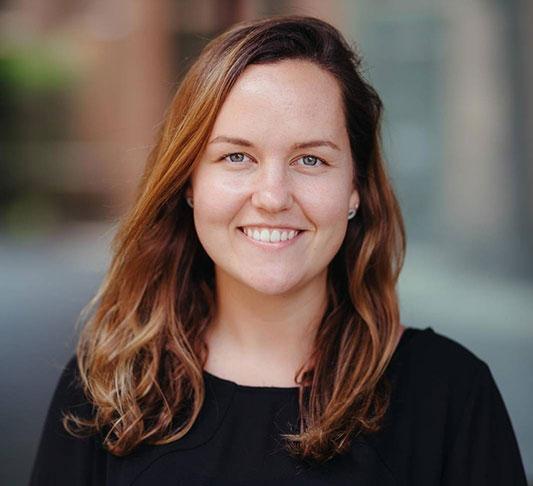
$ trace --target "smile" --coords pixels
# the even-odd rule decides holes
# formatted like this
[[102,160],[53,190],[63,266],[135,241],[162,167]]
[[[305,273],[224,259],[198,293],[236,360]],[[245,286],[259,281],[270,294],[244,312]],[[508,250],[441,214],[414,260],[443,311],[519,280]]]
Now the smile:
[[274,230],[270,232],[263,228],[260,233],[257,229],[252,231],[247,229],[240,227],[238,229],[240,234],[244,236],[247,240],[263,248],[270,248],[274,249],[287,247],[293,244],[300,239],[302,235],[305,231],[298,230],[284,231]]

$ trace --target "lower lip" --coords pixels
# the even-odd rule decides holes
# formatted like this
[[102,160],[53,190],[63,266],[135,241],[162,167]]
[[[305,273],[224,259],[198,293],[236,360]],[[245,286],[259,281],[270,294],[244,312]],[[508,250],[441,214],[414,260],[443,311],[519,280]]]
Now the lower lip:
[[241,228],[237,228],[238,232],[248,241],[263,249],[270,250],[276,250],[284,248],[290,246],[299,240],[306,231],[300,231],[296,236],[289,240],[282,241],[276,242],[270,242],[258,241],[248,236]]

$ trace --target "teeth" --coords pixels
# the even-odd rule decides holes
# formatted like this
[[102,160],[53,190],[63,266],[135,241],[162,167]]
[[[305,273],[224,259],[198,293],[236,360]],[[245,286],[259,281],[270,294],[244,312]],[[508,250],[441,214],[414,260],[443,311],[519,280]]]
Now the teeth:
[[275,230],[269,231],[268,229],[254,230],[247,228],[242,228],[246,235],[258,241],[269,242],[274,243],[276,242],[289,240],[295,237],[300,231],[289,230],[291,231],[273,229]]

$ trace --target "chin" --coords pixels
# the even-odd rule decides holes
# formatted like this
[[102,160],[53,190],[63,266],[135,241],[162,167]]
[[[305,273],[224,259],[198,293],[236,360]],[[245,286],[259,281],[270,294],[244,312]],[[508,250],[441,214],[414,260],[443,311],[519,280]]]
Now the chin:
[[304,283],[309,281],[304,274],[297,272],[289,272],[278,269],[278,272],[271,268],[269,273],[268,269],[253,271],[244,265],[239,268],[228,268],[225,270],[221,267],[216,267],[218,270],[218,276],[217,281],[223,284],[227,284],[236,289],[241,288],[267,295],[272,296],[288,294],[302,287]]
[[277,278],[268,279],[262,278],[263,279],[252,281],[246,281],[242,283],[260,293],[271,296],[287,294],[295,290],[299,287],[300,281],[299,279],[289,279],[284,280]]
[[259,293],[270,296],[283,295],[287,293],[292,290],[293,290],[293,286],[287,286],[283,287],[277,286],[260,286],[254,285],[252,288]]

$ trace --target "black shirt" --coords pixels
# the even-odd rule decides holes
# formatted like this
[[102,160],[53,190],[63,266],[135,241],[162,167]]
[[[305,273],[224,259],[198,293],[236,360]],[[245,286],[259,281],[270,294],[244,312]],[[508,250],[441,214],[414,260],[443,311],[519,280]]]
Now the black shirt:
[[526,486],[525,474],[513,428],[501,396],[487,365],[460,344],[435,332],[431,329],[406,328],[386,372],[394,387],[384,427],[377,433],[360,436],[354,440],[349,451],[318,467],[289,457],[278,434],[295,430],[298,415],[297,388],[246,386],[204,372],[206,391],[204,406],[194,426],[185,437],[170,444],[159,446],[142,445],[129,455],[121,458],[109,454],[101,447],[98,436],[82,439],[72,437],[63,430],[60,421],[60,411],[66,409],[88,414],[90,409],[77,382],[77,369],[74,357],[67,364],[58,383],[49,409],[30,481],[31,486],[67,486],[89,485],[138,486],[251,484],[256,485],[312,485],[431,486],[435,485],[460,486]]

